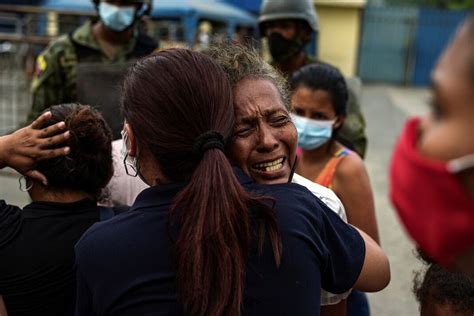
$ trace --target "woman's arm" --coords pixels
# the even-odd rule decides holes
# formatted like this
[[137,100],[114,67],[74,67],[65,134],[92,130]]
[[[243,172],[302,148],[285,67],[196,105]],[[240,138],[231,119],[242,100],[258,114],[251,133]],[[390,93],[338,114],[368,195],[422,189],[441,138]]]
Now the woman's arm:
[[375,212],[374,200],[369,178],[364,163],[356,153],[351,153],[341,161],[336,171],[334,179],[334,190],[344,205],[349,223],[359,228],[368,234],[375,241],[380,244],[379,236]]
[[2,297],[0,294],[0,316],[8,316],[7,311]]
[[382,290],[389,284],[391,276],[390,275],[390,266],[388,258],[378,244],[368,235],[360,229],[353,227],[359,232],[365,243],[365,257],[363,266],[358,278],[353,287],[358,290],[366,292],[374,292]]
[[42,129],[39,128],[51,117],[51,112],[46,112],[39,117],[30,125],[20,129],[11,134],[0,137],[0,169],[8,166],[16,170],[22,174],[46,183],[46,177],[34,169],[34,164],[38,161],[68,154],[70,149],[66,147],[55,148],[60,144],[69,138],[69,132],[65,131],[65,123],[61,122]]
[[338,303],[333,305],[327,305],[321,306],[320,312],[320,316],[346,316],[347,312],[347,300],[342,300]]

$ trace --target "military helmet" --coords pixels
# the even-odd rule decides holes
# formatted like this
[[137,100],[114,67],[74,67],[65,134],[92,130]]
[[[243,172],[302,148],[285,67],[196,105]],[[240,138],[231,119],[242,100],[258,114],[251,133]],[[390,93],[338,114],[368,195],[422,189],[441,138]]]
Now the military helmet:
[[318,32],[319,28],[317,15],[312,0],[263,0],[260,10],[259,23],[262,32],[262,26],[265,22],[283,19],[295,19],[304,20],[314,32]]
[[[138,11],[140,12],[139,16],[145,15],[149,15],[151,11],[152,7],[152,0],[123,0],[121,1],[125,4],[131,3],[129,4],[141,4],[141,8]],[[98,7],[101,0],[92,0],[93,3],[96,8]]]

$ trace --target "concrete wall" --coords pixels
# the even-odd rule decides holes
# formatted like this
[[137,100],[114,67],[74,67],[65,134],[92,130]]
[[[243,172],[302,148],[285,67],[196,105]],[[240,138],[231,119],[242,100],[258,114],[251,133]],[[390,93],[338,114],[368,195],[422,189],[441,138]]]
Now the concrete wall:
[[365,5],[366,0],[314,0],[315,5],[319,20],[320,27],[320,31],[318,43],[319,57],[322,60],[335,65],[340,68],[344,75],[350,77],[355,76],[357,70],[358,56],[361,32],[362,16],[362,11]]

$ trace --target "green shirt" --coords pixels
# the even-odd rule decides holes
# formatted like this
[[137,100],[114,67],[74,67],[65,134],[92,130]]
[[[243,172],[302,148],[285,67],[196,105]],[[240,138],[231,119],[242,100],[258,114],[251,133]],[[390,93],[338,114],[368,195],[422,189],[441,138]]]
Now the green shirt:
[[[53,105],[73,102],[77,102],[76,89],[76,67],[78,63],[75,44],[72,42],[69,33],[59,37],[48,45],[48,46],[37,58],[36,68],[31,87],[32,97],[32,108],[27,121],[31,121],[47,108]],[[115,63],[125,63],[131,56],[137,41],[137,34],[124,46],[118,52],[113,60],[104,54],[92,32],[92,25],[91,21],[87,21],[72,33],[72,39],[80,45],[88,48],[93,53],[88,55],[88,62]]]

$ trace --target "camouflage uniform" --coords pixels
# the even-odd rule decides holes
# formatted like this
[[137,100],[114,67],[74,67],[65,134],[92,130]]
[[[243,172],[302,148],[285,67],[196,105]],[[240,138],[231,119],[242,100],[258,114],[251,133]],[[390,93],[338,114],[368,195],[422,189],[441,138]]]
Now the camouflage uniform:
[[78,46],[82,51],[87,50],[87,62],[96,62],[106,64],[123,64],[132,58],[136,58],[149,53],[154,50],[157,46],[156,42],[152,41],[150,38],[146,39],[147,43],[141,46],[140,54],[137,54],[137,47],[144,35],[138,35],[137,31],[133,38],[123,47],[118,52],[113,60],[108,57],[102,52],[100,47],[92,32],[92,22],[88,21],[70,34],[62,35],[54,41],[41,53],[37,59],[36,69],[31,88],[33,99],[32,108],[27,120],[30,121],[37,117],[43,110],[53,105],[57,104],[73,102],[77,102],[76,85],[76,69],[79,61],[77,52]]

